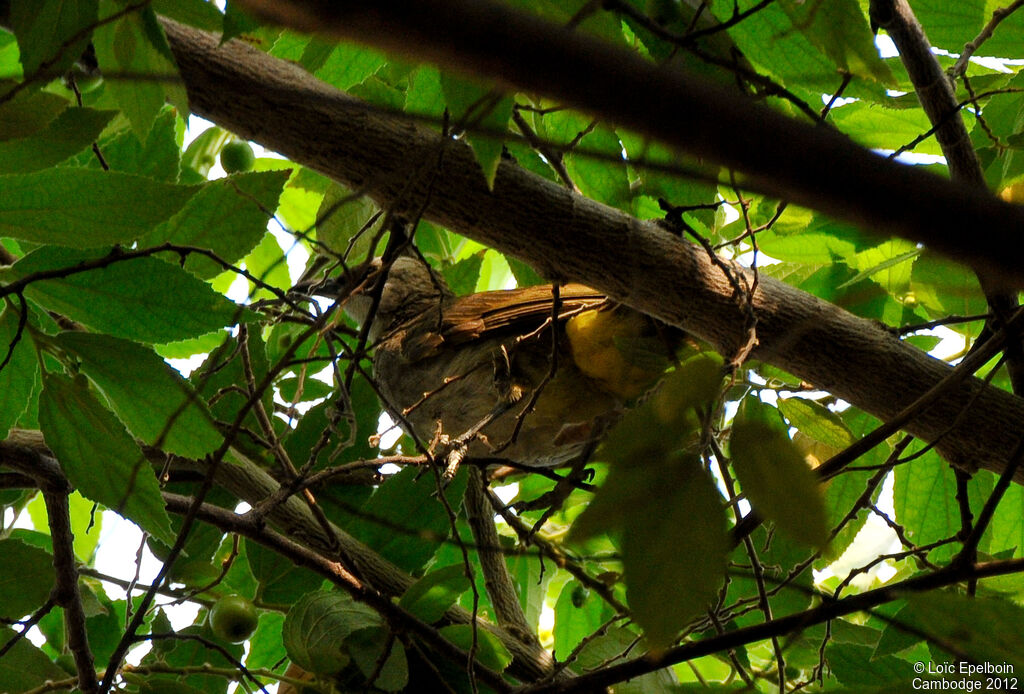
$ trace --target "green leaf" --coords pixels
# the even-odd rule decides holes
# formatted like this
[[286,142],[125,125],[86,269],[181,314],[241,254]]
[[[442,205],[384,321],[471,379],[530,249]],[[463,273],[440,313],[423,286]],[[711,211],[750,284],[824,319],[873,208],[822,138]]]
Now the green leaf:
[[443,73],[441,77],[441,88],[455,128],[468,130],[467,138],[483,171],[488,187],[492,186],[501,157],[503,142],[502,134],[506,131],[514,103],[510,97],[502,95],[498,92]]
[[[6,644],[17,638],[17,643],[0,660],[0,680],[9,692],[24,692],[51,682],[72,679],[70,675],[58,666],[41,650],[35,646],[26,638],[18,638],[16,632],[5,626],[0,626],[0,643]],[[17,590],[23,589],[19,582]]]
[[[894,109],[867,102],[856,102],[841,106],[830,112],[829,117],[840,130],[865,147],[892,150],[905,146],[916,140],[922,134],[931,130],[931,124],[926,114],[920,108],[908,109]],[[941,147],[933,135],[916,144],[912,151],[919,154],[941,154]]]
[[742,403],[733,424],[730,442],[732,464],[743,489],[754,508],[768,520],[774,522],[779,529],[800,542],[820,548],[828,541],[828,530],[822,494],[815,475],[789,437],[777,410],[752,397],[747,397]]
[[859,252],[850,262],[850,266],[859,271],[855,276],[836,286],[836,290],[841,290],[865,278],[870,277],[889,292],[905,292],[909,284],[913,262],[922,252],[913,243],[897,239],[886,242],[876,247]]
[[868,23],[857,0],[783,0],[780,5],[804,36],[843,69],[851,74],[875,80],[892,86],[895,81],[886,64],[881,60]]
[[70,67],[82,54],[89,42],[91,33],[88,29],[96,24],[97,16],[97,0],[11,0],[9,14],[10,25],[18,39],[22,65],[26,75],[32,75],[38,71],[45,71],[50,74],[59,75]]
[[[788,85],[798,85],[804,88],[832,93],[840,83],[839,67],[813,44],[808,39],[792,22],[779,3],[773,3],[730,27],[728,32],[744,56],[752,62],[764,67]],[[729,21],[733,10],[733,3],[715,3],[710,7],[721,22]],[[745,10],[755,3],[751,0],[739,3],[739,10]]]
[[304,669],[312,673],[329,675],[339,672],[349,664],[351,658],[342,644],[352,633],[361,629],[380,626],[382,622],[381,617],[369,607],[355,601],[345,593],[320,591],[305,595],[293,605],[286,616],[282,630],[283,642],[290,658]]
[[[345,645],[352,659],[366,678],[374,677],[371,683],[375,689],[391,692],[404,690],[409,678],[408,666],[404,646],[386,627],[372,627],[357,631],[345,640]],[[381,666],[380,661],[385,654],[385,649],[389,649],[386,660]]]
[[84,496],[102,504],[135,522],[147,531],[166,543],[174,542],[169,520],[156,478],[145,455],[114,415],[102,405],[83,382],[55,374],[46,374],[40,401],[40,427],[47,445],[60,463],[70,481]]
[[340,184],[332,183],[322,198],[316,217],[317,239],[327,245],[329,249],[338,254],[347,254],[346,257],[353,260],[363,257],[370,247],[374,235],[366,226],[378,211],[377,206],[366,196],[357,196]]
[[7,620],[17,620],[29,614],[35,609],[43,605],[49,596],[55,582],[53,563],[53,557],[47,552],[17,540],[6,539],[0,541],[0,618]]
[[291,562],[282,561],[279,554],[257,543],[246,540],[246,558],[253,574],[259,584],[257,596],[261,603],[272,605],[291,605],[301,596],[316,590],[323,581],[319,576]]
[[461,595],[470,589],[470,582],[466,575],[465,565],[454,564],[438,569],[432,570],[408,588],[399,600],[399,606],[415,615],[426,623],[433,623],[441,619],[447,609],[455,603]]
[[[268,219],[275,209],[290,171],[273,171],[238,174],[204,184],[198,193],[175,215],[155,228],[140,241],[140,245],[154,246],[167,242],[178,245],[191,246],[212,250],[225,263],[235,263],[253,249],[267,233]],[[226,269],[223,265],[205,256],[196,254],[188,257],[184,268],[204,279],[212,278]]]
[[855,438],[839,416],[816,402],[805,398],[791,397],[778,399],[778,408],[791,425],[810,438],[832,448],[842,449],[854,443]]
[[[264,284],[284,290],[291,288],[291,278],[286,255],[275,237],[268,232],[243,260],[247,270]],[[258,289],[256,283],[250,281],[250,294],[252,300],[269,299],[274,298],[274,294],[261,284]]]
[[[972,40],[977,36],[986,20],[986,0],[960,0],[951,3],[946,0],[914,0],[912,4],[914,12],[924,28],[932,45],[958,54],[962,50],[965,43]],[[992,55],[985,50],[984,55]]]
[[[72,531],[74,535],[73,546],[76,557],[81,560],[88,561],[91,557],[98,544],[103,525],[102,516],[95,513],[95,503],[87,499],[77,492],[72,492],[69,496],[69,513]],[[26,509],[32,520],[34,527],[41,528],[48,527],[47,509],[42,495],[38,495],[27,504]]]
[[[585,539],[604,531],[621,536],[623,568],[627,583],[627,596],[636,619],[653,647],[667,647],[688,621],[707,607],[717,593],[724,579],[729,549],[725,515],[719,494],[695,457],[658,448],[660,437],[653,433],[636,457],[625,460],[612,457],[609,477],[570,531],[573,539]],[[627,429],[621,423],[614,433],[617,438],[633,438],[627,431],[642,435],[632,427],[644,425],[643,417],[633,417],[631,412]],[[606,445],[605,455],[612,456],[618,448]]]
[[194,27],[213,32],[220,31],[223,23],[223,16],[216,6],[204,0],[152,0],[152,6],[157,13]]
[[317,77],[342,90],[349,90],[354,86],[361,83],[374,74],[386,63],[386,57],[379,52],[357,44],[343,43],[335,45],[321,65],[313,72]]
[[71,160],[72,164],[100,170],[105,162],[109,170],[139,175],[172,184],[178,181],[180,152],[176,134],[177,118],[175,109],[166,105],[154,123],[146,139],[143,143],[126,127],[100,140],[98,144],[103,156],[102,163],[92,150],[86,150]]
[[553,655],[563,661],[582,641],[593,633],[614,615],[612,609],[600,597],[593,595],[578,581],[572,580],[567,582],[560,592],[554,608],[554,616],[555,622],[553,632],[554,642]]
[[[437,483],[433,475],[423,474],[414,465],[405,468],[382,484],[361,510],[360,518],[353,523],[350,532],[380,554],[406,571],[413,571],[419,568],[433,555],[442,539],[448,536],[451,523],[442,503],[436,498]],[[466,484],[466,474],[458,474],[445,490],[445,495],[451,508],[459,507]]]
[[693,414],[697,410],[704,410],[714,403],[722,392],[724,377],[724,359],[718,354],[707,350],[688,358],[663,380],[651,399],[652,408],[660,424],[678,429],[682,427],[694,427],[698,421]]
[[[588,642],[571,666],[576,672],[587,673],[609,665],[616,664],[628,658],[630,653],[635,650],[637,634],[632,630],[624,627],[612,627],[603,635]],[[677,694],[681,691],[671,670],[667,668],[650,673],[615,686],[616,694]],[[700,691],[706,693],[705,687],[710,683],[702,683]]]
[[223,19],[223,28],[222,43],[230,39],[258,29],[260,25],[253,17],[240,8],[239,3],[232,1],[225,3],[225,13]]
[[[923,545],[956,535],[961,527],[961,518],[956,496],[956,482],[953,470],[932,451],[913,461],[912,465],[898,465],[894,472],[893,495],[894,510],[910,541],[918,545]],[[955,545],[935,548],[930,555],[932,562],[950,558],[957,551]],[[911,453],[921,446],[914,444],[906,453]]]
[[192,386],[151,349],[130,341],[105,335],[80,332],[63,332],[56,337],[57,344],[78,357],[83,371],[99,388],[120,418],[134,435],[147,443],[183,457],[199,459],[217,449],[224,438],[212,423],[212,417],[206,405],[193,390]]
[[[925,637],[951,656],[960,656],[980,663],[1009,663],[1017,674],[1024,668],[1024,657],[1020,649],[1020,626],[1024,621],[1024,608],[1006,600],[958,595],[948,592],[937,592],[906,595],[906,605],[895,614],[883,633],[876,650],[876,656],[894,651],[890,643],[899,642],[904,647]],[[951,654],[943,645],[956,650]]]
[[[164,343],[202,335],[225,326],[252,319],[254,314],[213,291],[209,286],[180,268],[152,257],[141,257],[111,264],[106,267],[72,274],[64,277],[33,282],[26,290],[26,295],[43,306],[105,333],[143,342]],[[83,253],[55,247],[43,247],[18,260],[11,270],[23,279],[35,273],[67,268],[103,257],[98,253]]]
[[564,163],[573,181],[585,195],[621,208],[626,208],[633,198],[626,165],[622,158],[622,145],[616,132],[605,126],[597,126],[580,140],[580,149],[605,155],[606,158],[597,158],[578,152],[567,154],[564,158]]
[[38,385],[39,363],[29,341],[27,332],[19,333],[18,327],[21,317],[20,311],[11,305],[4,305],[0,317],[0,363],[7,362],[0,371],[0,439],[6,438],[8,432],[26,410]]
[[[188,667],[193,674],[179,676],[174,684],[182,684],[203,693],[226,692],[225,680],[220,672],[236,668],[243,656],[243,649],[241,645],[228,643],[215,637],[207,624],[200,626],[194,625],[177,631],[183,638],[173,639],[161,649],[155,648],[143,658],[142,664],[159,663],[165,667],[176,668],[183,672]],[[162,629],[158,623],[153,631],[164,632],[173,632],[168,623]],[[158,690],[159,694],[172,694],[166,690]],[[216,648],[210,648],[210,642],[216,644]],[[209,672],[213,667],[221,671]]]
[[[25,90],[0,105],[0,140],[5,140],[29,136],[42,130],[56,117],[69,106],[67,100],[51,93]],[[0,80],[0,94],[5,94],[15,83],[9,80]],[[25,0],[30,4],[33,0]]]
[[[178,73],[166,45],[166,40],[151,8],[145,8],[141,11],[128,13],[97,28],[94,43],[99,66],[106,73],[113,74],[142,75],[151,78],[142,80],[122,79],[107,79],[107,88],[127,118],[140,142],[145,140],[154,121],[168,98],[180,108],[186,102]],[[101,0],[100,7],[102,16],[112,16],[122,8],[113,0]]]
[[[512,662],[512,656],[501,641],[493,634],[482,629],[476,629],[476,657],[479,662],[495,671],[501,672]],[[473,636],[474,626],[469,624],[459,624],[446,626],[440,629],[440,633],[448,640],[468,653],[473,643]]]
[[84,248],[131,242],[174,214],[197,192],[198,188],[172,185],[118,172],[108,172],[77,168],[60,168],[25,174],[0,176],[0,187],[5,193],[0,199],[0,234],[38,243]]
[[27,137],[0,142],[0,174],[23,173],[44,169],[59,163],[86,148],[97,138],[116,113],[112,111],[101,111],[85,108],[69,108],[62,113],[43,130]]
[[910,662],[889,655],[876,658],[872,657],[873,648],[869,646],[839,643],[832,643],[827,650],[827,659],[833,675],[842,683],[849,686],[880,687],[887,684],[896,685],[911,681],[915,676],[913,666]]
[[477,252],[446,268],[443,273],[445,279],[452,291],[458,296],[474,293],[481,274],[484,252]]

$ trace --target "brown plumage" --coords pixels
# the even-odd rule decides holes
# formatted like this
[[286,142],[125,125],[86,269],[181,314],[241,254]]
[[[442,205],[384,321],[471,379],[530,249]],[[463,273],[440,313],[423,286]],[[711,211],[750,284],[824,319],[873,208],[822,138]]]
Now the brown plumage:
[[[417,259],[402,256],[391,266],[369,334],[374,345],[374,373],[387,408],[410,426],[420,441],[429,445],[438,429],[451,438],[458,437],[489,415],[499,413],[469,445],[469,456],[505,459],[526,466],[548,466],[566,463],[579,455],[617,420],[628,400],[600,381],[584,375],[574,360],[574,348],[565,333],[565,322],[588,311],[615,312],[614,326],[625,325],[645,341],[656,333],[654,323],[632,311],[615,305],[605,296],[584,285],[570,284],[560,288],[560,309],[556,329],[557,370],[551,371],[553,343],[550,325],[554,298],[551,285],[479,293],[456,298],[438,276]],[[368,295],[352,296],[346,309],[358,319],[366,320],[371,301]],[[525,412],[537,387],[543,386],[531,412]],[[654,340],[665,357],[671,350],[662,340]]]

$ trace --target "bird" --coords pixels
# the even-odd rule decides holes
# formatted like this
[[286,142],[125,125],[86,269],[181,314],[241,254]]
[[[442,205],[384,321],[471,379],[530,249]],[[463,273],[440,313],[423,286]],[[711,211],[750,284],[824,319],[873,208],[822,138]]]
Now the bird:
[[384,282],[375,307],[373,283],[345,297],[344,310],[362,325],[369,321],[368,342],[373,348],[373,375],[382,401],[397,423],[432,452],[446,446],[458,448],[460,455],[523,468],[548,468],[568,464],[588,454],[626,409],[652,388],[666,369],[680,340],[679,333],[583,284],[544,285],[455,296],[441,277],[422,257],[401,254],[388,265],[375,258],[369,274]]

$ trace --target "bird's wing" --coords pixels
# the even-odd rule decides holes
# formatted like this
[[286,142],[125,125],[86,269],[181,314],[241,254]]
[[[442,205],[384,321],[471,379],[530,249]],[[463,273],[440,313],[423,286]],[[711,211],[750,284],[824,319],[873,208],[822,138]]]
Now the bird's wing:
[[[403,354],[411,362],[434,355],[444,345],[455,346],[479,339],[512,334],[527,334],[541,325],[552,316],[554,298],[550,284],[527,288],[484,292],[456,298],[445,303],[440,315],[435,311],[425,312],[402,327],[407,336],[419,336],[415,339],[403,339]],[[589,287],[577,284],[568,284],[561,287],[559,293],[560,305],[559,316],[567,318],[584,310],[596,309],[612,305],[608,297]]]

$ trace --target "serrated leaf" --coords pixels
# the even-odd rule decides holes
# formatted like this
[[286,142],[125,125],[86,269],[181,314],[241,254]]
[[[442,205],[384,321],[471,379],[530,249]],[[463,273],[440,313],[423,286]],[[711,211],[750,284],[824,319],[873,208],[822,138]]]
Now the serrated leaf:
[[7,362],[0,371],[0,439],[6,438],[8,432],[26,410],[38,383],[39,363],[34,353],[26,331],[19,334],[20,311],[6,304],[0,314],[0,363]]
[[42,605],[47,599],[55,581],[52,556],[46,551],[13,539],[0,540],[0,618],[7,620],[18,620]]
[[881,59],[866,18],[857,0],[783,0],[780,5],[805,37],[844,70],[854,75],[871,79],[890,85],[894,84],[894,79],[888,67]]
[[212,423],[212,416],[205,404],[185,380],[151,349],[130,341],[105,335],[80,332],[63,332],[56,337],[57,344],[79,358],[83,372],[96,383],[120,418],[137,438],[169,452],[189,458],[199,459],[215,450],[224,439]]
[[[210,286],[178,267],[151,257],[141,257],[111,264],[106,267],[32,283],[26,289],[26,295],[43,306],[104,333],[148,343],[162,343],[200,336],[225,326],[253,319],[252,313],[213,291]],[[103,257],[100,252],[89,253],[54,247],[43,247],[25,256],[12,267],[13,274],[23,279],[37,272],[73,267],[79,263]]]
[[733,423],[730,444],[732,465],[747,497],[756,510],[792,538],[815,547],[822,547],[828,540],[827,519],[821,492],[815,475],[789,437],[777,410],[749,396],[742,403]]
[[457,296],[474,293],[481,274],[481,268],[483,261],[483,253],[477,252],[444,269],[443,275],[448,285]]
[[352,633],[364,628],[382,626],[381,617],[369,607],[355,601],[346,594],[338,592],[318,591],[304,596],[293,605],[286,616],[282,630],[283,644],[290,658],[307,671],[319,674],[334,674],[345,668],[350,661],[350,657],[341,645]]
[[459,596],[469,590],[471,586],[466,574],[465,566],[461,564],[454,564],[438,569],[432,570],[408,588],[399,600],[399,606],[428,623],[436,622],[443,616],[446,610],[458,600]]
[[484,133],[505,133],[514,104],[511,98],[494,91],[452,76],[446,72],[441,74],[441,86],[448,109],[456,126],[468,130],[467,139],[483,171],[488,187],[492,187],[501,156],[503,143],[500,135]]
[[97,18],[97,0],[68,0],[44,2],[37,0],[11,0],[9,11],[9,23],[18,39],[22,63],[26,75],[32,75],[37,71],[44,70],[51,74],[58,75],[68,69],[82,54],[89,42],[90,34],[88,28],[95,25]]
[[[141,246],[154,246],[166,242],[212,250],[225,263],[235,263],[253,249],[267,233],[268,215],[272,215],[290,171],[271,171],[238,174],[207,183],[172,217],[155,228],[140,241]],[[184,268],[204,279],[212,278],[225,270],[224,265],[198,253],[187,258]]]
[[133,241],[181,209],[199,188],[172,185],[118,172],[108,172],[77,168],[60,168],[25,174],[0,176],[0,187],[5,193],[0,199],[0,234],[38,243],[83,248],[105,246]]
[[314,73],[320,79],[342,90],[349,90],[354,86],[361,83],[374,74],[386,63],[386,57],[379,52],[360,45],[344,43],[335,45]]
[[61,162],[89,146],[100,134],[116,113],[115,111],[102,111],[85,108],[69,108],[48,124],[45,129],[27,137],[0,142],[0,174],[25,173],[47,168]]
[[39,423],[46,443],[61,465],[70,482],[85,496],[125,516],[168,545],[173,542],[169,517],[165,509],[156,478],[145,455],[117,418],[99,402],[84,384],[56,374],[46,374],[40,401]]

